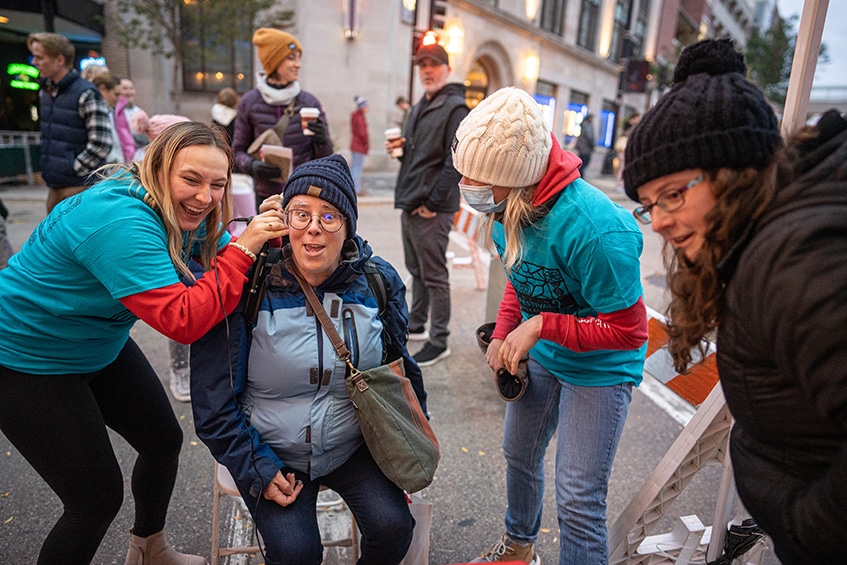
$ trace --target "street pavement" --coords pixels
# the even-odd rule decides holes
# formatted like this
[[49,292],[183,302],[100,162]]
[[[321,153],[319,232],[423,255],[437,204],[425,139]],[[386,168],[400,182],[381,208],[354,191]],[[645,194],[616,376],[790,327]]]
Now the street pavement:
[[[487,291],[477,289],[473,269],[456,265],[452,271],[451,356],[432,366],[423,369],[432,424],[441,444],[442,460],[433,483],[422,495],[434,504],[429,563],[436,565],[468,561],[492,544],[504,532],[505,484],[501,440],[505,404],[498,396],[473,334],[476,327],[486,321]],[[0,434],[0,564],[34,563],[41,543],[61,512],[61,503],[2,434]],[[190,405],[172,402],[185,434],[178,479],[171,503],[167,528],[169,539],[178,550],[210,556],[212,513],[213,460],[194,434]],[[609,525],[614,522],[683,428],[680,424],[639,390],[635,392],[613,469],[608,498]],[[393,208],[394,173],[364,173],[363,185],[367,195],[359,199],[359,233],[405,277],[398,211]],[[13,248],[18,250],[45,214],[46,189],[42,186],[0,184],[0,196],[10,210],[9,227]],[[113,443],[125,476],[125,501],[94,559],[95,564],[123,563],[134,509],[128,482],[135,454],[123,439],[113,433]],[[699,472],[672,506],[673,516],[662,517],[652,533],[670,532],[675,524],[675,517],[696,514],[707,526],[713,519],[720,469],[714,467]],[[642,271],[646,304],[661,311],[666,303],[660,241],[646,226]],[[537,550],[544,564],[557,563],[558,544],[552,451],[547,458],[544,512]],[[140,322],[131,332],[166,385],[168,376],[168,340]],[[635,206],[616,188],[613,177],[599,174],[599,154],[586,178],[624,207]],[[223,507],[229,531],[223,537],[237,535],[247,521],[232,519],[234,504],[228,500]],[[325,563],[349,562],[348,548],[327,548]],[[456,233],[449,246],[458,258],[468,256],[467,245]],[[330,518],[327,530],[343,532],[348,523]],[[261,558],[248,559],[233,557],[229,563],[262,563]],[[768,549],[764,565],[779,563]],[[121,260],[121,242],[115,242],[114,259]],[[33,399],[33,409],[38,411],[38,399]],[[413,352],[420,346],[410,343]]]

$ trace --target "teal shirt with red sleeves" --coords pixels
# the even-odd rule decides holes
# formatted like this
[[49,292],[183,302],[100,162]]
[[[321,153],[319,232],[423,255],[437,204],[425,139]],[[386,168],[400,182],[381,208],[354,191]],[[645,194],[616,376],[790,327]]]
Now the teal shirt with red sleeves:
[[[37,227],[21,250],[0,274],[0,365],[30,374],[88,373],[101,369],[114,360],[128,339],[130,330],[138,318],[119,299],[180,283],[179,274],[169,256],[165,227],[159,215],[143,201],[144,189],[127,175],[103,181],[81,193],[63,201]],[[219,242],[219,247],[230,241],[226,232]]]

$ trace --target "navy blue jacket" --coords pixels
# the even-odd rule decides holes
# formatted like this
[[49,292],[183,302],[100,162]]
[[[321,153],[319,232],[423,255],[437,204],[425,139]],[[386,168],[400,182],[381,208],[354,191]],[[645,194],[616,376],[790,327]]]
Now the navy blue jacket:
[[92,90],[100,96],[95,86],[81,77],[77,72],[71,71],[57,83],[58,94],[54,97],[44,90],[41,94],[40,113],[42,146],[41,153],[41,172],[45,182],[50,188],[61,188],[75,186],[92,185],[97,179],[92,175],[78,175],[74,168],[74,162],[79,154],[85,149],[88,141],[88,133],[85,121],[79,114],[79,98],[85,90]]

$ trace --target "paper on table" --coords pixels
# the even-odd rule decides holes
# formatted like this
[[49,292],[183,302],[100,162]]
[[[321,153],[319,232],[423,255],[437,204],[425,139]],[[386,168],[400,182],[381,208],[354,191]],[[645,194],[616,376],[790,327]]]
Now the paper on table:
[[281,178],[276,179],[272,179],[278,182],[286,182],[292,171],[293,154],[291,148],[278,145],[266,145],[261,146],[260,154],[263,161],[270,164],[278,166],[282,172]]

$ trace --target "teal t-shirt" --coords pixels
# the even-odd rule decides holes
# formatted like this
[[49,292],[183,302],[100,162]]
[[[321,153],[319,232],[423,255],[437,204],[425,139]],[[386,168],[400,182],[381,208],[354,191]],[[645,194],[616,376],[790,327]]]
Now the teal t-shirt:
[[[600,191],[581,179],[577,179],[562,191],[547,215],[524,230],[524,256],[507,275],[516,292],[524,321],[542,312],[552,312],[582,317],[617,311],[630,307],[642,296],[639,259],[643,245],[642,235],[632,216]],[[599,350],[579,353],[547,340],[539,340],[529,354],[555,376],[572,384],[584,386],[606,386],[627,382],[637,385],[641,382],[646,346],[633,350]],[[502,224],[495,221],[492,233],[495,245],[502,259],[505,246]]]
[[[142,200],[144,189],[125,178],[109,179],[59,203],[50,215],[38,225],[20,252],[12,257],[7,268],[0,273],[0,365],[31,374],[89,373],[105,367],[115,359],[125,343],[137,318],[119,302],[120,298],[180,282],[179,274],[169,256],[165,228],[160,216]],[[230,236],[224,233],[223,245]]]

